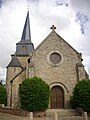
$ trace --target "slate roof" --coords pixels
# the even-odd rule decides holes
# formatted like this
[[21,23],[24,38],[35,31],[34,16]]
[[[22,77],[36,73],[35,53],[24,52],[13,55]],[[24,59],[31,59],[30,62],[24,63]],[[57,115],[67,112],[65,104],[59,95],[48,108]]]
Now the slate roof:
[[16,54],[12,59],[11,61],[7,67],[7,68],[10,67],[22,67],[17,57],[16,58]]
[[29,12],[28,10],[26,19],[25,24],[23,30],[22,37],[21,38],[21,42],[27,42],[28,43],[29,42],[30,44],[31,40],[31,36],[30,29],[30,23],[29,16]]
[[[29,15],[29,11],[28,10],[26,18],[25,23],[22,34],[21,41],[19,41],[16,45],[16,54],[15,52],[16,55],[25,56],[26,54],[26,56],[30,54],[34,49],[34,46],[32,42],[31,43],[31,38],[30,25]],[[24,51],[23,49],[24,46]]]

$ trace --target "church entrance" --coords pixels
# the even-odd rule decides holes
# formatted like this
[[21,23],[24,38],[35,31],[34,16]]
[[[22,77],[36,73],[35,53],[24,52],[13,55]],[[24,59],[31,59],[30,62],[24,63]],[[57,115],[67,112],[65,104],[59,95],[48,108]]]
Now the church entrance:
[[51,89],[50,102],[51,109],[57,109],[64,108],[64,92],[62,88],[58,86],[56,86]]

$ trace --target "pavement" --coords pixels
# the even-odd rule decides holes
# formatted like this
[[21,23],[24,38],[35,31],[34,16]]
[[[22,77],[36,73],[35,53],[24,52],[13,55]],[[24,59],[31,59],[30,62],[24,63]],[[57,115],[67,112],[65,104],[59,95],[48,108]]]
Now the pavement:
[[27,117],[17,116],[9,114],[4,113],[0,113],[0,120],[29,120],[29,118]]
[[[4,113],[0,113],[0,120],[30,120],[29,117],[25,117],[13,115]],[[60,120],[82,120],[82,117],[78,116],[80,117],[77,116],[73,117],[74,116],[67,116],[69,117],[65,116],[63,116],[58,119]],[[46,117],[42,118],[42,117],[35,118],[35,116],[33,120],[53,120],[55,119],[51,117],[47,117],[45,118]],[[90,117],[87,119],[90,120]]]
[[[4,113],[0,113],[0,120],[30,120],[29,117],[25,117],[13,115]],[[48,119],[44,117],[45,118],[40,117],[39,118],[35,118],[32,120],[51,120],[53,119]]]

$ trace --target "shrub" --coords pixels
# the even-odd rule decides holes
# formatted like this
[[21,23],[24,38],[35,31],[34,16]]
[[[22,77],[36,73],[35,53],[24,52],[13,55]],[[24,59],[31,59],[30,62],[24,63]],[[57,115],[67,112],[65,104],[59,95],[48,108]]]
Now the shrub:
[[6,89],[4,85],[2,84],[0,84],[0,104],[6,104]]
[[32,77],[34,78],[28,78],[23,81],[19,89],[20,100],[21,104],[21,108],[29,111],[43,111],[47,109],[48,107],[49,102],[50,90],[49,85],[42,80],[43,79],[36,77]]
[[90,80],[81,80],[83,81],[79,81],[76,85],[73,91],[73,96],[71,96],[70,103],[72,108],[81,108],[86,111],[89,112],[90,112]]

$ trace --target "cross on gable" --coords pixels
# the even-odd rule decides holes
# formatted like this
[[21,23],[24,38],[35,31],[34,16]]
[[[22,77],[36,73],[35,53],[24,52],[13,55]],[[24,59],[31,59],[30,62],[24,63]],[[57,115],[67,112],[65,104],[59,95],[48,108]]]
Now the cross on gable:
[[53,24],[52,27],[49,28],[52,29],[53,32],[56,28]]

